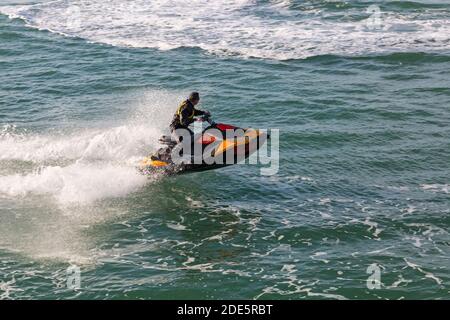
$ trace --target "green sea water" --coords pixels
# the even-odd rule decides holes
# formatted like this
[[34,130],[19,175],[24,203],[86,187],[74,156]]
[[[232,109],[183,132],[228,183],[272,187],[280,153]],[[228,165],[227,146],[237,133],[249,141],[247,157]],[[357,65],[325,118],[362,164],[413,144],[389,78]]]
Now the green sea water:
[[[227,4],[199,0],[186,2],[158,1],[14,1],[5,1],[0,4],[0,299],[449,299],[450,235],[450,3],[446,1],[233,1]],[[261,176],[261,165],[239,165],[213,171],[172,177],[143,177],[134,169],[141,158],[158,147],[157,140],[166,130],[177,104],[193,89],[202,93],[201,108],[209,110],[217,121],[248,127],[279,129],[280,166],[277,175]],[[67,287],[68,267],[80,269],[80,289]],[[380,288],[368,288],[369,266],[380,267]]]

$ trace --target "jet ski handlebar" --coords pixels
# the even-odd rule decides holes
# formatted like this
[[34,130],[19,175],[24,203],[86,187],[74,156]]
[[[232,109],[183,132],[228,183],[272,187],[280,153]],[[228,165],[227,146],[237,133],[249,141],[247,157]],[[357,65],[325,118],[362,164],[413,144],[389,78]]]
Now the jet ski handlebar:
[[208,122],[211,126],[215,126],[216,123],[212,120],[210,115],[208,114],[203,115],[201,118],[200,116],[201,121],[203,121]]

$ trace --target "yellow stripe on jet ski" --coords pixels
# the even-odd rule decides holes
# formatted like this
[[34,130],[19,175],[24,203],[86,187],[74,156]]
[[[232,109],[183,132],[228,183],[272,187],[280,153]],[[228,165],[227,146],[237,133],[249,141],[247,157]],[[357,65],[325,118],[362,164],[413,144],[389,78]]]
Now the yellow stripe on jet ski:
[[151,160],[151,158],[147,157],[140,162],[140,167],[146,167],[151,166],[156,167],[160,167],[168,165],[168,163],[163,161],[155,160]]
[[248,129],[245,133],[243,137],[240,137],[236,139],[229,139],[223,140],[216,150],[215,155],[216,156],[221,154],[232,148],[237,147],[241,145],[249,144],[250,141],[259,137],[261,134],[258,130]]
[[167,162],[155,160],[152,160],[151,162],[151,166],[158,167],[167,166],[168,164]]

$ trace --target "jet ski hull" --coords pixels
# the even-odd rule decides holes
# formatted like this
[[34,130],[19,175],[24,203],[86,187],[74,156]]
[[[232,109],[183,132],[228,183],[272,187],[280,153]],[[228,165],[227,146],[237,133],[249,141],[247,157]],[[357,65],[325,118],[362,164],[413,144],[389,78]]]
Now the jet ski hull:
[[[152,155],[143,159],[139,164],[138,169],[142,174],[147,175],[163,174],[168,175],[180,174],[213,170],[240,163],[257,151],[260,147],[266,143],[268,137],[267,133],[258,130],[250,129],[245,130],[235,127],[227,125],[218,124],[213,127],[223,131],[222,137],[212,137],[205,134],[206,130],[193,139],[202,145],[203,151],[209,146],[212,151],[211,156],[215,161],[203,161],[200,163],[175,164],[171,160],[159,155]],[[225,138],[225,131],[231,128],[240,129],[245,134],[231,139]]]

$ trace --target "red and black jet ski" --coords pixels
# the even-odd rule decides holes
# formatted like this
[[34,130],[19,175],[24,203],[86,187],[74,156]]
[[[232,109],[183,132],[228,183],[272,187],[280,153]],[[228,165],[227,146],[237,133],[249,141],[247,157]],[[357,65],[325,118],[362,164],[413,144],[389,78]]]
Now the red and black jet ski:
[[[178,153],[183,143],[175,141],[170,137],[166,136],[162,136],[159,140],[160,144],[166,145],[153,154],[143,159],[139,164],[138,169],[142,174],[151,175],[156,173],[175,174],[202,171],[215,169],[235,164],[246,159],[260,148],[266,141],[268,137],[267,133],[261,130],[253,129],[245,129],[230,125],[212,121],[209,116],[203,116],[200,120],[208,122],[209,126],[200,133],[193,135],[189,154],[183,154],[184,150]],[[181,155],[184,161],[174,160],[174,155]]]

